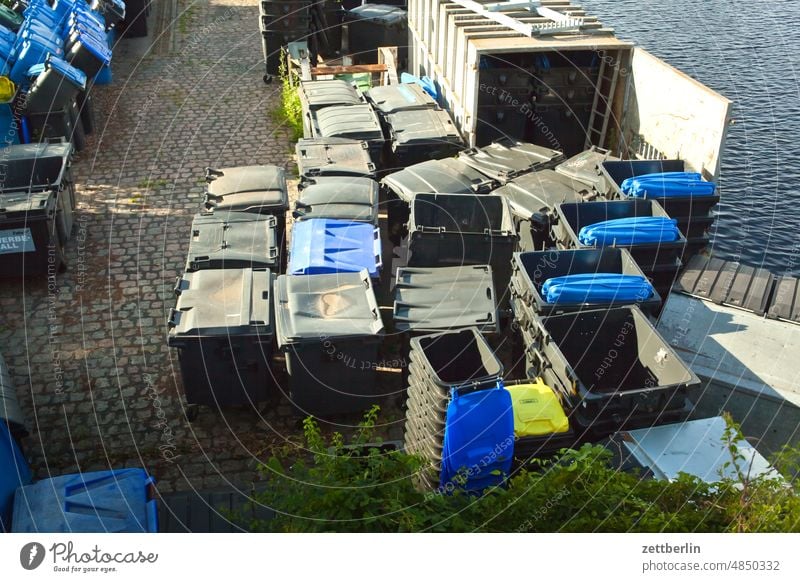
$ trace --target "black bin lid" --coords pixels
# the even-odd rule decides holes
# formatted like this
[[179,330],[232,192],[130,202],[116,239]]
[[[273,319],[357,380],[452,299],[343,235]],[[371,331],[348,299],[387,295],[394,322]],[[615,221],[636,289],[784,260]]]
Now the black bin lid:
[[229,212],[225,213],[197,215],[193,221],[186,270],[190,272],[205,269],[238,268],[250,267],[255,268],[277,267],[279,255],[277,236],[277,219],[273,216],[242,212]]
[[366,96],[376,109],[384,115],[394,113],[401,110],[430,109],[438,108],[437,102],[419,85],[415,83],[404,83],[396,85],[388,85],[375,87],[366,92]]
[[288,192],[284,169],[276,166],[246,166],[217,169],[207,168],[208,191],[206,198],[206,207],[209,211],[215,208],[266,213],[284,211],[288,210]]
[[593,196],[592,191],[584,184],[557,173],[552,170],[542,170],[519,176],[492,193],[506,197],[513,213],[522,219],[543,222],[549,222],[549,217],[555,214],[555,207],[560,203],[581,202]]
[[383,142],[384,138],[382,129],[376,114],[369,104],[362,105],[332,106],[323,108],[313,113],[312,124],[314,137],[338,137],[363,140],[370,142]]
[[598,185],[601,180],[601,174],[599,167],[602,162],[609,160],[619,160],[606,150],[593,147],[574,156],[556,166],[555,171],[563,175],[576,180],[593,187]]
[[300,175],[305,178],[317,176],[355,176],[374,177],[376,168],[369,155],[368,144],[363,141],[340,138],[299,139],[296,148],[297,161]]
[[362,103],[362,100],[355,88],[346,81],[339,79],[330,79],[332,80],[300,81],[299,93],[301,98],[308,110],[313,111],[325,107],[333,105],[353,105]]
[[379,188],[378,183],[369,178],[353,177],[342,177],[327,176],[312,179],[306,182],[300,193],[293,216],[298,220],[318,218],[326,218],[359,221],[377,224],[378,218],[378,206]]
[[0,184],[0,193],[21,190],[43,189],[47,187],[55,187],[61,185],[65,173],[69,167],[73,148],[70,142],[60,143],[16,144],[3,148],[3,152],[0,156],[0,170],[4,177]]
[[273,333],[272,308],[272,291],[274,276],[270,269],[209,269],[186,274],[178,280],[176,287],[177,303],[170,316],[168,342],[173,342],[188,338],[199,338],[245,336],[259,336],[268,341]]
[[467,164],[477,169],[487,175],[504,183],[519,175],[538,169],[545,169],[563,158],[563,152],[540,146],[507,138],[502,138],[480,149],[473,148],[460,153],[460,158]]
[[459,134],[448,112],[440,109],[417,109],[415,110],[403,110],[387,115],[386,120],[391,130],[394,148],[405,147],[413,147],[417,145],[439,145],[444,144],[463,145]]
[[383,334],[383,325],[369,274],[365,269],[358,273],[344,273],[317,275],[282,275],[277,279],[275,291],[276,330],[279,347],[301,343],[323,344],[328,338],[347,339],[359,339],[376,338]]
[[462,193],[488,193],[496,183],[484,174],[466,164],[458,158],[446,158],[439,160],[430,160],[413,165],[387,176],[382,180],[382,184],[393,191],[396,195],[408,203],[415,193],[434,193],[439,192]]

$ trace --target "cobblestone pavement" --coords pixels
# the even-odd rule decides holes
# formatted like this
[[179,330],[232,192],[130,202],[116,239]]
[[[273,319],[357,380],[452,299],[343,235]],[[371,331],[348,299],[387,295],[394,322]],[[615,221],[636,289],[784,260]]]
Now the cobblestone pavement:
[[[191,424],[186,418],[175,354],[165,346],[165,319],[174,302],[173,287],[185,260],[190,222],[202,199],[204,166],[275,164],[294,169],[288,133],[274,125],[268,112],[278,102],[278,85],[264,85],[256,0],[212,0],[179,7],[175,49],[167,55],[140,54],[136,41],[124,40],[115,48],[114,84],[94,91],[99,128],[73,166],[78,194],[77,227],[65,253],[69,269],[49,287],[47,281],[4,281],[0,287],[0,349],[9,363],[29,425],[30,436],[25,440],[26,452],[39,478],[79,470],[143,466],[158,478],[161,491],[229,487],[253,481],[255,465],[272,445],[298,440],[297,422],[285,401],[262,413],[247,409],[203,413]],[[388,438],[400,438],[402,428],[395,422],[385,431]]]

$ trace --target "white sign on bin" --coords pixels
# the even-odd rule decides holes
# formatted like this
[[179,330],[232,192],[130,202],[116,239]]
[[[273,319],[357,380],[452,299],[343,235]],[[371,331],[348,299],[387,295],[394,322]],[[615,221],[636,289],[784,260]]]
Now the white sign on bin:
[[34,252],[36,248],[29,228],[22,228],[18,229],[12,229],[0,231],[0,254],[8,254]]

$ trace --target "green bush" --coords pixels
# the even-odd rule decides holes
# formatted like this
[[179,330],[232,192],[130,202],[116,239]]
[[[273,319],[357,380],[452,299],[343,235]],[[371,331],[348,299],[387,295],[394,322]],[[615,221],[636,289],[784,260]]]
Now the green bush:
[[251,523],[253,531],[304,532],[593,532],[789,532],[800,531],[800,497],[795,486],[780,478],[746,479],[747,469],[736,445],[740,438],[737,426],[730,427],[731,465],[742,473],[744,485],[724,480],[711,485],[685,474],[673,482],[649,479],[611,468],[611,453],[602,447],[586,445],[578,450],[563,450],[556,460],[539,463],[514,475],[504,488],[491,489],[479,497],[456,490],[451,495],[417,490],[413,476],[425,465],[421,458],[398,451],[384,452],[369,443],[381,443],[375,436],[377,407],[368,413],[348,446],[339,432],[325,439],[318,426],[311,418],[304,422],[305,454],[293,459],[287,453],[272,458],[260,469],[268,489],[256,497],[257,502],[276,509],[275,519]]
[[280,106],[273,110],[273,119],[276,124],[289,128],[291,141],[296,141],[303,137],[303,126],[302,109],[297,86],[293,82],[282,59],[281,63],[279,76],[281,84]]

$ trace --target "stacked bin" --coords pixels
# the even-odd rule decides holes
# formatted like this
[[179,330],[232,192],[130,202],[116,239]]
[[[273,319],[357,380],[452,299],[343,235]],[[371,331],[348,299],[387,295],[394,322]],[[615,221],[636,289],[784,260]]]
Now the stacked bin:
[[348,52],[352,59],[354,64],[369,64],[378,62],[377,53],[377,48],[384,46],[398,47],[398,70],[405,70],[408,52],[408,40],[407,11],[396,6],[373,3],[366,3],[344,11],[344,21],[348,31],[348,37],[349,41]]
[[433,489],[439,485],[439,476],[442,469],[442,456],[447,410],[452,390],[482,390],[502,386],[503,367],[480,332],[474,328],[412,338],[409,356],[409,381],[405,430],[405,446],[408,453],[421,455],[429,464],[419,475],[420,486],[426,489]]
[[507,304],[511,265],[511,257],[518,241],[508,202],[500,196],[487,196],[464,194],[416,194],[412,200],[407,239],[405,243],[407,250],[407,265],[414,267],[441,267],[465,265],[490,265],[493,271],[495,288],[501,304]]
[[507,138],[503,138],[481,148],[470,148],[460,153],[459,158],[463,162],[500,183],[504,184],[518,176],[537,170],[550,169],[564,159],[563,153],[553,149]]
[[264,82],[269,82],[272,76],[279,74],[281,54],[281,48],[291,42],[306,39],[310,31],[312,2],[307,0],[261,0],[259,4],[259,28],[262,38],[262,48],[265,67]]
[[323,138],[319,139],[302,139],[297,142],[296,153],[299,174],[301,183],[320,177],[339,176],[347,176],[371,178],[375,178],[376,167],[369,154],[369,148],[367,142],[338,138]]
[[300,98],[305,138],[311,138],[313,131],[313,117],[324,107],[358,105],[366,103],[352,85],[343,80],[332,79],[330,80],[301,80],[297,91]]
[[382,265],[382,252],[379,228],[370,223],[343,220],[319,218],[299,221],[294,224],[292,235],[289,262],[287,272],[294,275],[303,275],[360,272],[363,268],[374,279],[379,278]]
[[195,216],[193,221],[186,268],[187,273],[206,269],[267,268],[275,270],[279,269],[280,257],[277,233],[277,217],[244,212],[220,212],[212,214],[202,214]]
[[[686,245],[682,255],[683,264],[687,264],[690,259],[708,245],[710,241],[709,234],[714,222],[713,208],[718,204],[720,197],[716,193],[712,195],[671,198],[660,196],[648,196],[644,199],[655,200],[662,206],[668,215],[678,221],[678,227],[686,239]],[[621,191],[622,182],[629,178],[655,173],[674,172],[685,172],[685,162],[681,160],[636,160],[616,161],[606,160],[598,164],[601,181],[598,189],[609,197],[624,200],[628,199]]]
[[546,316],[535,320],[529,351],[532,365],[531,375],[537,375],[557,391],[569,410],[571,424],[578,430],[600,438],[625,427],[638,428],[684,419],[687,413],[686,395],[689,388],[700,382],[655,329],[637,305]]
[[385,143],[385,137],[379,120],[376,113],[368,103],[348,105],[333,105],[321,108],[311,114],[309,125],[310,133],[304,136],[320,139],[325,138],[343,138],[363,141],[367,142],[371,158],[376,165],[380,167],[382,160],[382,153]]
[[377,182],[367,177],[325,176],[308,179],[302,184],[292,217],[297,221],[316,219],[334,219],[369,223],[378,228],[378,209],[379,187]]
[[275,296],[276,330],[278,347],[284,352],[289,379],[289,397],[298,413],[305,415],[329,416],[357,412],[368,408],[383,395],[378,392],[376,372],[379,345],[383,336],[383,326],[369,273],[363,271],[359,273],[339,273],[331,275],[283,275],[277,278]]

